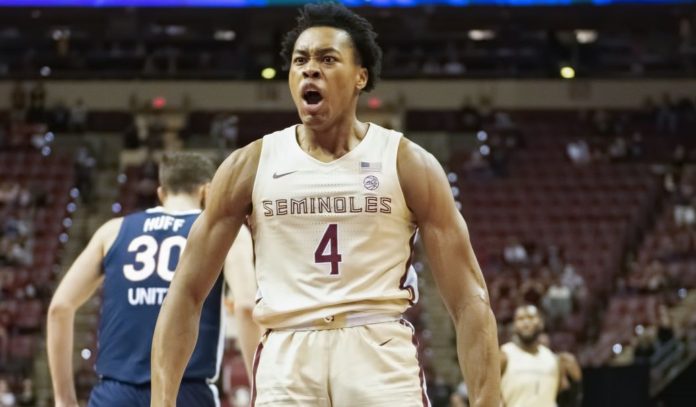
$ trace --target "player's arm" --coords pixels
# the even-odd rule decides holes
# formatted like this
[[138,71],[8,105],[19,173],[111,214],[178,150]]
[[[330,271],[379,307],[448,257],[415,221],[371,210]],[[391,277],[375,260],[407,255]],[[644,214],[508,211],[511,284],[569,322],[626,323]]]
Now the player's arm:
[[260,152],[261,140],[233,153],[218,169],[211,184],[209,197],[206,201],[206,208],[193,225],[189,234],[186,247],[182,254],[158,318],[153,339],[151,362],[152,386],[152,406],[174,406],[185,368],[190,358],[197,340],[201,309],[205,300],[221,271],[228,252],[251,206],[251,194]]
[[397,162],[400,180],[408,206],[415,215],[433,275],[446,306],[455,324],[459,362],[470,393],[471,407],[498,407],[500,403],[500,364],[496,322],[490,306],[487,290],[480,268],[472,248],[466,223],[455,206],[451,190],[443,169],[434,157],[418,146],[405,139],[401,143]]
[[50,303],[47,319],[47,350],[56,406],[78,406],[74,383],[74,375],[72,363],[73,355],[73,347],[74,317],[77,309],[89,299],[103,280],[101,269],[102,260],[107,248],[116,236],[120,227],[122,219],[115,219],[106,223],[96,231],[89,243],[68,270],[58,287]]
[[559,357],[560,367],[564,375],[570,378],[573,382],[578,382],[582,380],[582,370],[574,355],[568,352],[562,352],[557,356]]
[[559,391],[564,391],[570,389],[573,383],[576,383],[582,380],[582,371],[574,355],[568,352],[561,352],[556,355],[558,365],[559,383]]
[[241,350],[248,376],[251,381],[253,357],[261,336],[261,329],[254,321],[252,317],[253,309],[255,304],[256,288],[252,238],[248,228],[241,227],[225,261],[224,272],[226,280],[231,289],[234,302],[234,314],[238,327],[238,337]]

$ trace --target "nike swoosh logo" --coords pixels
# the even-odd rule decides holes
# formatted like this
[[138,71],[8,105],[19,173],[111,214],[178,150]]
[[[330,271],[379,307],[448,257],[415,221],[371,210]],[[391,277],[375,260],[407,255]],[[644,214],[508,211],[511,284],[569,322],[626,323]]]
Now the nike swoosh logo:
[[277,179],[294,173],[298,171],[296,170],[294,171],[292,171],[284,173],[279,173],[281,174],[275,173],[273,175],[273,179]]
[[385,345],[390,342],[393,338],[391,338],[389,339],[384,342],[378,345],[380,346],[380,347]]

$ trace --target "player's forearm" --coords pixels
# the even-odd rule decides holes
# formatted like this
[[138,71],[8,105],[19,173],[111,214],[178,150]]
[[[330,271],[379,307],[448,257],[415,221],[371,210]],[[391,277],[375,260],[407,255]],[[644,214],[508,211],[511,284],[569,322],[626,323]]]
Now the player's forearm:
[[248,376],[250,381],[252,380],[252,368],[254,355],[261,336],[261,330],[257,324],[253,321],[252,314],[252,310],[247,308],[243,308],[240,310],[236,310],[235,315],[239,329],[239,337],[241,350]]
[[48,311],[47,328],[47,347],[49,366],[53,388],[55,401],[57,406],[77,406],[77,400],[74,383],[72,362],[73,352],[73,331],[74,315],[75,311],[67,307],[52,304]]
[[460,366],[469,390],[471,407],[500,407],[500,364],[496,322],[489,305],[486,301],[477,298],[468,305],[459,309],[454,316],[455,326],[457,337],[457,348]]
[[184,371],[193,352],[197,340],[202,302],[198,302],[191,296],[183,292],[176,291],[171,289],[163,304],[157,322],[153,338],[151,361],[151,387],[152,400],[151,407],[174,407]]

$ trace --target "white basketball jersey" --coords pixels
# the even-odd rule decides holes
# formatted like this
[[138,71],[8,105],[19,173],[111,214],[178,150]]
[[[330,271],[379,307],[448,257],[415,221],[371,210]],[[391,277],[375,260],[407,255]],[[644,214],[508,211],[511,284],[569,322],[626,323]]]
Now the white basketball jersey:
[[414,271],[410,266],[416,229],[413,216],[406,204],[398,178],[396,160],[401,134],[370,123],[366,136],[356,147],[345,155],[329,163],[319,162],[300,148],[296,136],[296,126],[265,136],[252,195],[253,210],[251,220],[259,292],[254,313],[255,318],[263,327],[280,328],[311,324],[315,321],[348,312],[367,313],[401,313],[417,300],[417,284]]
[[502,350],[507,356],[507,365],[501,383],[503,399],[505,407],[555,407],[559,381],[559,365],[556,357],[547,347],[539,345],[536,355],[520,349],[513,341],[502,346]]

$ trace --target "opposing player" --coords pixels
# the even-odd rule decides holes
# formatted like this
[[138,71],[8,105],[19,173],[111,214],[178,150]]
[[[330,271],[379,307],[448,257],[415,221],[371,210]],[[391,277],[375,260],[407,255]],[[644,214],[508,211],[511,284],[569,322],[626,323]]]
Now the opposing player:
[[[96,369],[100,381],[91,392],[89,406],[146,406],[150,404],[150,351],[155,322],[179,257],[184,248],[191,225],[200,214],[206,188],[214,172],[214,164],[200,155],[178,153],[165,155],[160,166],[158,195],[163,206],[108,221],[96,231],[88,245],[71,266],[52,299],[48,315],[48,352],[56,406],[77,406],[72,367],[73,347],[73,321],[76,310],[91,297],[98,287],[103,286],[103,294]],[[223,280],[218,269],[213,288],[205,300],[200,318],[201,328],[197,346],[185,373],[178,404],[187,407],[219,405],[213,384],[218,373],[223,344],[221,318]],[[245,255],[251,256],[250,250],[235,244],[226,259],[226,267],[252,267]],[[241,237],[248,232],[240,230]]]
[[373,88],[380,73],[381,53],[369,22],[338,4],[310,4],[304,7],[296,27],[284,39],[283,54],[289,64],[289,87],[302,123],[269,135],[232,154],[220,167],[212,182],[210,204],[195,223],[157,324],[153,346],[153,406],[172,406],[184,369],[195,344],[200,309],[236,232],[250,214],[260,297],[254,311],[255,320],[268,329],[255,354],[252,406],[429,406],[411,326],[400,316],[417,298],[416,275],[409,272],[415,236],[418,228],[437,284],[456,326],[460,364],[468,383],[473,406],[499,407],[500,390],[496,324],[489,305],[487,290],[469,239],[466,224],[456,208],[446,175],[435,158],[397,133],[356,119],[358,95]]
[[225,278],[229,285],[233,304],[233,313],[238,327],[237,338],[250,382],[254,354],[262,333],[261,328],[253,321],[253,309],[255,304],[257,289],[253,260],[253,243],[248,227],[242,226],[229,252],[225,262],[224,271]]
[[578,373],[577,364],[572,368],[569,363],[568,354],[562,357],[558,357],[547,347],[541,344],[539,339],[543,331],[543,322],[537,308],[532,305],[525,305],[517,308],[515,312],[512,341],[503,345],[501,349],[502,391],[504,407],[555,407],[559,390],[566,373],[576,378]]

